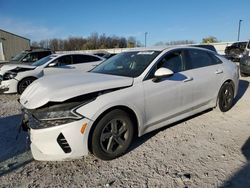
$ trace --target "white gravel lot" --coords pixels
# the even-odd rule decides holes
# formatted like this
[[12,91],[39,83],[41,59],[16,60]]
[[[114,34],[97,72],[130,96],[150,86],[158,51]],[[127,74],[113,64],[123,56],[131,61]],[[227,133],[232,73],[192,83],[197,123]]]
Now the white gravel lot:
[[18,126],[20,119],[20,106],[17,101],[18,95],[0,95],[0,187],[184,187],[250,187],[250,85],[249,87],[250,77],[246,78],[241,78],[239,93],[234,107],[228,113],[222,113],[217,110],[210,110],[181,122],[175,124],[171,126],[149,134],[135,140],[133,145],[127,154],[115,160],[107,162],[97,159],[91,155],[78,160],[63,162],[41,162],[33,160],[27,145],[26,133],[22,133],[18,134]]

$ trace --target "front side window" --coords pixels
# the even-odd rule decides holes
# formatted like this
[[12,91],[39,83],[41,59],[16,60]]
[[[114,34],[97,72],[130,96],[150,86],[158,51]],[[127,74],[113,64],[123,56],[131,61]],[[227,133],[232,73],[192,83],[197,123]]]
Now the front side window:
[[143,73],[143,72],[154,59],[159,55],[161,51],[135,51],[133,52],[124,52],[112,57],[99,65],[92,70],[91,72],[114,75],[130,77],[137,77],[141,74]]
[[182,50],[174,50],[176,51],[167,52],[167,54],[158,62],[154,65],[148,74],[145,79],[146,80],[154,78],[155,71],[162,67],[167,68],[171,70],[175,73],[180,72],[188,69],[185,67],[184,58],[184,51]]
[[174,51],[176,52],[172,52],[168,53],[159,63],[158,62],[157,69],[162,67],[167,68],[171,70],[175,73],[183,71],[184,69],[182,58],[182,52],[180,51]]
[[51,63],[49,64],[53,64],[54,67],[58,67],[70,65],[71,63],[71,55],[67,55],[60,57]]

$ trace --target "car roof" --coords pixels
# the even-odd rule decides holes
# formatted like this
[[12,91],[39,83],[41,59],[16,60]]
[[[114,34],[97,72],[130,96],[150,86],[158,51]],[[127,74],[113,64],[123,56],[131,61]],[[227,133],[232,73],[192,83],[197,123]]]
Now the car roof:
[[134,48],[123,52],[143,51],[167,51],[177,49],[197,49],[210,52],[214,52],[215,51],[211,51],[211,50],[199,47],[192,46],[188,45],[180,45],[176,46],[178,45],[174,46],[173,45],[171,46],[162,46],[150,47],[144,48],[146,47]]
[[103,60],[105,59],[99,56],[88,53],[73,52],[68,53],[62,52],[57,52],[54,54],[52,54],[49,56],[55,58],[67,55],[87,55],[100,58],[102,60]]

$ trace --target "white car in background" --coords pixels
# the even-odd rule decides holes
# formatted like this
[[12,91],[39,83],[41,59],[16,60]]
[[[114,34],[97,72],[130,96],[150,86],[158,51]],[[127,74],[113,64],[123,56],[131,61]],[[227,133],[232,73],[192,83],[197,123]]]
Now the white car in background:
[[28,87],[20,97],[20,102],[24,110],[23,128],[30,128],[31,148],[33,156],[36,160],[66,160],[70,158],[78,158],[91,152],[97,157],[104,160],[111,160],[124,154],[130,145],[134,136],[141,136],[149,132],[216,106],[224,113],[232,107],[234,98],[238,90],[239,74],[237,66],[230,61],[209,50],[192,47],[172,47],[159,49],[140,49],[121,53],[107,60],[89,72],[85,73],[70,73],[47,76],[38,80]]
[[37,61],[31,65],[17,64],[13,64],[5,65],[0,68],[0,90],[4,93],[16,93],[21,94],[27,87],[29,85],[35,80],[47,74],[52,74],[66,72],[70,70],[75,70],[88,71],[92,69],[103,61],[105,59],[98,56],[89,54],[83,54],[70,53],[66,54],[53,54],[43,58]]

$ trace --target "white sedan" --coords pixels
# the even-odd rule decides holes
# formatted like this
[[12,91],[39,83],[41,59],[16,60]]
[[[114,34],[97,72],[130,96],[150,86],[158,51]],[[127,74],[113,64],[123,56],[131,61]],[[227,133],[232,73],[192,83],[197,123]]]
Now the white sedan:
[[0,89],[4,93],[17,93],[21,94],[26,88],[29,85],[35,80],[47,74],[52,74],[66,72],[70,70],[75,70],[88,71],[92,69],[97,65],[101,63],[104,59],[100,57],[94,55],[86,54],[80,54],[72,53],[66,54],[60,53],[62,54],[56,54],[50,55],[41,59],[37,61],[31,65],[17,64],[11,63],[0,68]]
[[24,111],[23,128],[30,128],[31,148],[33,156],[36,160],[66,160],[70,158],[78,158],[91,152],[97,157],[104,160],[110,160],[125,154],[134,137],[143,135],[149,132],[216,106],[224,113],[231,108],[238,89],[239,75],[237,66],[231,62],[211,51],[193,47],[172,47],[163,49],[142,49],[121,53],[107,60],[88,73],[70,73],[44,77],[36,81],[25,90],[20,99]]

